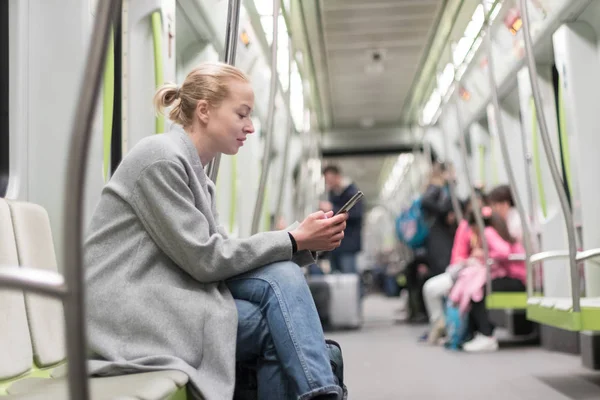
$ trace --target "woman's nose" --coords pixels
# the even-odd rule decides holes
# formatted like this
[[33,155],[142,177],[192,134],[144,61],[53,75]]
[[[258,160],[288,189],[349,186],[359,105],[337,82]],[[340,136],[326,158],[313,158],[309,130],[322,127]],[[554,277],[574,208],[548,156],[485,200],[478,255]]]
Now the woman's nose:
[[251,134],[255,132],[255,130],[252,122],[251,119],[249,123],[244,129],[244,130],[247,134]]

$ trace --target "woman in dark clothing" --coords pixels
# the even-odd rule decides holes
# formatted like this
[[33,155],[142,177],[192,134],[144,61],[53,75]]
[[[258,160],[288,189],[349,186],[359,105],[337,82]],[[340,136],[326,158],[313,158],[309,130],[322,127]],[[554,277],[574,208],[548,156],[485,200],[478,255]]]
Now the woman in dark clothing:
[[450,196],[445,177],[445,165],[441,164],[434,168],[430,183],[422,197],[422,208],[425,213],[427,219],[430,223],[430,230],[425,245],[427,256],[430,277],[443,273],[450,262],[454,236],[457,226],[456,216],[453,210]]
[[445,177],[446,171],[444,164],[436,164],[433,169],[430,183],[421,199],[421,206],[430,225],[428,236],[425,243],[424,254],[415,255],[415,260],[407,266],[406,276],[411,308],[410,322],[428,322],[422,292],[423,286],[428,279],[444,272],[450,261],[455,232],[457,227],[457,223]]

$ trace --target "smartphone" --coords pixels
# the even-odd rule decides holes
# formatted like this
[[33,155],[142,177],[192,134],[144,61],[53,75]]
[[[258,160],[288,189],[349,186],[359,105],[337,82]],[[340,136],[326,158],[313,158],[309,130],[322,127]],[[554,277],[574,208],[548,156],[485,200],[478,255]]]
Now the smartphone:
[[335,215],[337,215],[342,213],[346,213],[360,200],[361,200],[364,195],[363,192],[359,191],[346,203],[340,209]]

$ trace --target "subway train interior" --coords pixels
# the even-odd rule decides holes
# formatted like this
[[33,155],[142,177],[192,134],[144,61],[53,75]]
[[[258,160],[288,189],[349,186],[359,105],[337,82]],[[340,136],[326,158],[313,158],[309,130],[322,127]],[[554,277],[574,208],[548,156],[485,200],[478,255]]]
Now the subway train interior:
[[[343,398],[365,400],[504,399],[600,400],[600,185],[596,175],[600,169],[600,0],[0,0],[0,399],[223,399],[191,387],[189,375],[158,364],[142,371],[129,368],[100,376],[89,371],[86,234],[98,205],[126,157],[136,146],[173,129],[174,122],[153,108],[153,96],[165,82],[181,86],[190,72],[207,61],[234,65],[248,77],[254,91],[253,132],[236,155],[218,154],[205,167],[206,178],[215,183],[216,214],[224,234],[213,232],[210,240],[243,241],[260,232],[280,231],[318,211],[340,210],[350,189],[364,195],[349,211],[345,236],[336,250],[319,252],[309,265],[300,267],[314,303],[324,337],[338,342],[343,354],[343,384],[332,360],[339,384],[348,388]],[[269,399],[258,375],[257,390],[239,393],[239,369],[233,399]],[[134,347],[137,340],[125,321],[122,332]],[[167,198],[152,213],[165,213],[173,205]],[[147,349],[149,356],[161,351],[161,346]]]

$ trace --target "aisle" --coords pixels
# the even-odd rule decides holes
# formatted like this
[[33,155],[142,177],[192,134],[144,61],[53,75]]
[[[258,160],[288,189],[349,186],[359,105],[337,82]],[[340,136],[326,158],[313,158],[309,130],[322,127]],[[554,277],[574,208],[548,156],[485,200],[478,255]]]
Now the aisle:
[[328,332],[327,336],[340,342],[343,348],[346,368],[345,372],[351,400],[393,400],[397,399],[416,400],[454,399],[459,400],[591,400],[600,398],[600,374],[581,368],[579,357],[549,352],[538,347],[503,348],[497,353],[474,355],[454,352],[418,343],[417,338],[426,328],[396,324],[393,319],[399,301],[371,295],[365,302],[365,324],[360,331]]

